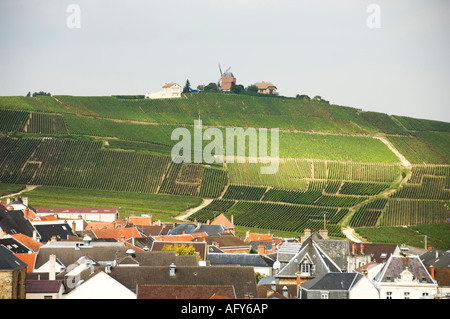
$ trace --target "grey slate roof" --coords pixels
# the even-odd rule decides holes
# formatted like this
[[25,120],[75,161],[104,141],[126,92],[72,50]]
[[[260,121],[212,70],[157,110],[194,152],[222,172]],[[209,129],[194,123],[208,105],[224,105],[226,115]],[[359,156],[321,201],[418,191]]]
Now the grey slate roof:
[[4,232],[8,234],[12,234],[21,233],[29,237],[33,237],[33,232],[35,229],[31,223],[26,219],[25,219],[22,211],[0,211],[0,227]]
[[326,273],[331,272],[342,272],[341,268],[340,268],[310,236],[303,244],[301,250],[290,260],[288,264],[281,269],[275,276],[279,277],[296,278],[297,273],[300,269],[300,265],[305,258],[309,258],[314,266],[314,270],[311,270],[311,275],[314,277],[320,276]]
[[235,288],[236,298],[241,299],[249,295],[257,298],[256,282],[253,267],[227,266],[176,266],[175,276],[170,276],[170,266],[160,267],[147,267],[143,266],[137,267],[112,267],[110,275],[115,279],[132,291],[136,293],[136,286],[145,284],[148,285],[231,285]]
[[12,252],[15,253],[27,253],[31,250],[25,246],[20,242],[15,239],[16,238],[10,237],[12,238],[4,238],[0,239],[0,246],[2,245],[4,246]]
[[432,248],[432,249],[420,255],[420,258],[424,264],[428,265],[432,265],[437,268],[450,267],[450,250],[445,251]]
[[328,273],[301,284],[302,288],[310,290],[340,290],[349,291],[357,282],[363,278],[363,275],[357,272],[349,273],[336,273]]
[[400,278],[403,271],[407,270],[413,275],[415,280],[419,280],[419,282],[434,283],[433,279],[418,256],[410,256],[406,257],[400,256],[396,256],[392,255],[377,275],[375,276],[374,281],[379,282],[390,282]]
[[238,265],[243,266],[264,267],[272,267],[273,261],[263,256],[256,254],[251,254],[229,253],[208,253],[208,259],[212,265]]
[[191,234],[196,233],[205,232],[210,236],[219,235],[225,231],[226,229],[224,226],[220,225],[208,225],[206,224],[196,225],[193,223],[187,223],[183,224],[180,224],[175,227],[174,228],[169,230],[168,235],[172,235]]
[[23,268],[27,268],[27,264],[22,261],[18,258],[10,251],[5,247],[4,246],[0,246],[0,270],[14,270]]
[[55,236],[58,241],[63,240],[67,240],[69,235],[71,236],[75,236],[72,231],[71,227],[67,224],[35,224],[34,226],[41,236],[41,242],[45,243],[51,240],[52,236]]

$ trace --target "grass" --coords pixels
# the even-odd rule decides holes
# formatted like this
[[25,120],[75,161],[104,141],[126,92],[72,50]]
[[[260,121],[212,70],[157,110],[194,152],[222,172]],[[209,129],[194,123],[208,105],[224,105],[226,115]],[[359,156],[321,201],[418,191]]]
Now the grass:
[[19,192],[25,188],[25,185],[19,184],[14,184],[0,183],[0,196],[6,196],[9,194],[11,194]]
[[355,231],[370,242],[376,243],[397,244],[399,245],[404,244],[425,249],[425,234],[427,237],[427,244],[439,249],[447,250],[450,249],[450,223],[444,223],[442,224],[424,225],[408,227],[372,227],[356,228]]
[[176,220],[173,217],[190,208],[195,207],[201,204],[202,200],[196,197],[154,194],[106,191],[83,189],[74,189],[61,187],[41,186],[33,190],[25,193],[24,196],[28,196],[30,205],[35,206],[86,207],[118,207],[119,211],[120,217],[125,217],[131,214],[139,215],[144,214],[152,215],[153,220],[159,220],[168,222]]

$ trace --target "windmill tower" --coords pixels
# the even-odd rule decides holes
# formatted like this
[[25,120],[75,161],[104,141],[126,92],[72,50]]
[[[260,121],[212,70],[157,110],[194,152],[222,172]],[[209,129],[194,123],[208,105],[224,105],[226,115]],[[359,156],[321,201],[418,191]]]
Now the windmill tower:
[[232,68],[230,66],[223,74],[220,65],[219,63],[219,65],[220,77],[218,81],[217,86],[223,91],[230,91],[232,86],[236,84],[236,79],[233,74],[234,73],[230,72],[228,71]]

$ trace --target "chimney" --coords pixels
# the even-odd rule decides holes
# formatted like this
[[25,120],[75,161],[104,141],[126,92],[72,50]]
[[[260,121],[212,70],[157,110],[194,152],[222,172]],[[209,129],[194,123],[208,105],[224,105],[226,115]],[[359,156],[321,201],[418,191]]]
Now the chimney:
[[11,203],[11,199],[9,196],[6,201],[6,205],[9,205]]
[[257,247],[257,251],[259,255],[264,255],[266,252],[266,246],[264,245],[260,245]]
[[53,254],[49,256],[49,280],[55,280],[56,278],[56,255]]
[[13,211],[14,209],[15,208],[11,205],[9,206],[8,206],[7,210],[9,211]]
[[328,232],[329,231],[325,228],[326,229],[321,229],[319,230],[319,234],[325,239],[329,239]]
[[28,205],[28,197],[23,197],[22,200],[23,205],[27,207]]
[[360,243],[360,251],[363,256],[365,252],[364,251],[364,244],[362,243]]
[[33,233],[33,237],[32,237],[34,241],[37,241],[37,232],[34,228]]
[[75,235],[76,229],[76,224],[74,220],[72,223],[72,231]]
[[234,225],[234,215],[231,215],[231,224]]
[[29,208],[27,207],[25,207],[24,212],[24,218],[28,220],[29,218]]
[[430,273],[433,280],[435,280],[435,270],[432,264],[430,267]]
[[176,266],[173,262],[170,266],[170,274],[171,278],[173,276],[175,276],[176,272]]
[[51,238],[51,242],[56,242],[57,241],[56,236],[52,236]]
[[282,293],[285,298],[288,298],[289,297],[288,293],[288,289],[285,285],[282,290],[284,291]]
[[306,228],[304,231],[304,236],[306,240],[310,235],[311,237],[311,230],[310,228]]
[[352,245],[352,255],[356,255],[357,253],[357,243],[354,242]]
[[246,239],[250,237],[250,230],[247,230],[246,233],[246,238],[245,236]]
[[296,285],[297,283],[297,288],[301,283],[301,279],[300,272],[298,272],[296,273],[297,277],[296,278],[297,280]]

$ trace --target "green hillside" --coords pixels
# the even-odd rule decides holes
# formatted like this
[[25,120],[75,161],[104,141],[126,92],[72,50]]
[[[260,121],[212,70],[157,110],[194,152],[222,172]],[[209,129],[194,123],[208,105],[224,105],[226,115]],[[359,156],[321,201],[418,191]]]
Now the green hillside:
[[[355,227],[370,240],[382,241],[364,228],[383,229],[387,227],[429,225],[421,228],[436,236],[432,225],[441,226],[450,216],[450,123],[376,113],[319,101],[280,97],[251,96],[226,93],[185,94],[179,99],[150,100],[146,99],[121,99],[114,97],[44,96],[32,97],[0,97],[0,189],[5,194],[22,185],[43,185],[26,194],[40,205],[93,205],[97,193],[100,202],[105,206],[110,196],[114,206],[122,207],[121,214],[152,212],[163,220],[170,220],[185,209],[200,204],[201,199],[211,199],[212,203],[188,218],[204,222],[221,212],[232,217],[238,226],[297,235],[306,228],[317,229],[326,227],[332,237],[344,238],[343,227]],[[177,141],[170,140],[173,129],[182,127],[190,131],[193,144],[194,121],[200,116],[204,131],[210,127],[219,128],[224,137],[228,128],[280,128],[278,171],[274,174],[260,174],[266,163],[223,163],[176,164],[171,161],[170,152]],[[245,150],[249,155],[249,144],[257,140],[247,139]],[[392,146],[407,160],[402,160],[392,151]],[[46,192],[58,194],[57,198],[46,196]],[[439,243],[449,248],[450,244],[444,240]],[[133,210],[132,200],[140,207]],[[254,136],[259,142],[260,134]]]

